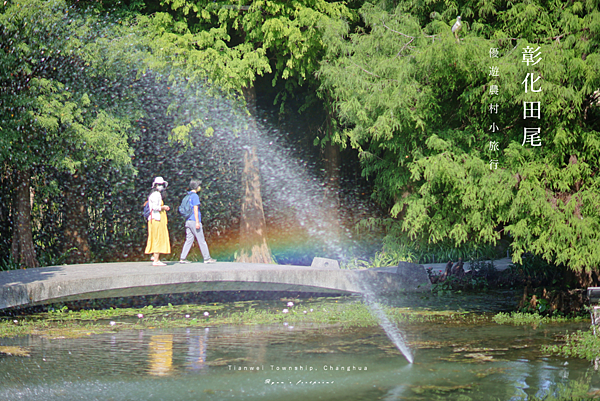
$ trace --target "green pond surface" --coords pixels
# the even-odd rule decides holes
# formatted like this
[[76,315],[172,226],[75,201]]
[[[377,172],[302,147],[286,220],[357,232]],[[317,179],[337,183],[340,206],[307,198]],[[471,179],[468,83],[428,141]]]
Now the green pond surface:
[[[499,325],[488,319],[476,319],[477,323],[406,323],[399,327],[414,354],[414,364],[409,364],[380,327],[345,327],[321,324],[236,325],[166,329],[126,330],[71,339],[28,336],[0,339],[0,346],[26,351],[26,355],[0,354],[0,400],[379,400],[524,400],[559,394],[573,387],[581,387],[590,398],[600,392],[600,377],[588,361],[548,356],[541,351],[542,345],[555,343],[556,335],[589,328],[589,323],[545,324],[538,327]],[[439,298],[420,297],[422,309],[441,302],[463,311],[474,304],[478,314],[490,313],[484,309],[503,309],[507,298],[494,294],[486,296]]]

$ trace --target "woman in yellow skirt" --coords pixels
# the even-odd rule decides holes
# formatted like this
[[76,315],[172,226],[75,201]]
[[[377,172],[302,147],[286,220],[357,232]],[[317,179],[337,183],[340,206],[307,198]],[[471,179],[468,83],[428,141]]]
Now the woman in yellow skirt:
[[153,266],[164,266],[165,264],[159,260],[160,254],[170,254],[170,243],[168,229],[167,225],[168,221],[166,212],[170,210],[170,207],[165,205],[162,199],[161,192],[168,186],[168,182],[161,177],[156,177],[152,186],[153,190],[148,199],[150,214],[148,220],[148,239],[145,254],[153,254]]

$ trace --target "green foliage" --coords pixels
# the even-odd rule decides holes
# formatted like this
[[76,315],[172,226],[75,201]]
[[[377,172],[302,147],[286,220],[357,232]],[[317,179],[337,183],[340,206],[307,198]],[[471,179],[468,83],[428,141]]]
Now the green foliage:
[[[0,338],[4,338],[32,334],[54,338],[58,336],[75,337],[124,330],[136,330],[154,328],[201,327],[238,324],[248,325],[271,324],[286,322],[292,324],[301,323],[333,324],[339,327],[371,327],[379,324],[366,305],[346,297],[327,298],[306,301],[296,300],[294,306],[288,307],[284,304],[254,307],[255,301],[238,302],[225,304],[220,303],[199,305],[195,304],[156,306],[150,305],[140,308],[118,308],[73,310],[61,305],[56,305],[47,312],[7,319],[0,319]],[[487,320],[474,314],[451,311],[419,311],[412,308],[399,308],[383,306],[385,312],[393,322],[406,324],[425,323],[454,324],[473,324]],[[283,313],[283,309],[287,309],[288,313]],[[203,314],[209,311],[209,317]]]
[[520,277],[523,281],[528,280],[532,282],[533,286],[537,287],[541,285],[552,286],[557,286],[561,285],[567,288],[569,288],[572,283],[568,282],[565,277],[565,268],[546,261],[541,257],[527,253],[522,256],[522,264],[512,264],[509,266],[511,273],[518,277]]
[[[12,217],[12,237],[21,249],[11,248],[23,259],[23,249],[27,249],[27,261],[19,260],[32,267],[37,264],[33,250],[35,244],[43,263],[60,262],[54,256],[70,247],[73,243],[60,244],[61,239],[72,233],[79,235],[82,243],[87,241],[81,229],[65,230],[66,224],[85,226],[87,219],[85,182],[92,171],[98,182],[105,177],[106,168],[120,170],[122,177],[135,175],[135,171],[131,168],[133,152],[131,145],[138,137],[133,122],[140,117],[140,105],[133,93],[133,83],[147,53],[142,40],[144,32],[119,16],[111,16],[93,7],[75,7],[62,0],[39,1],[38,0],[6,1],[0,8],[0,164],[2,168],[2,182],[20,205],[24,205],[25,199],[16,199],[17,191],[9,190],[32,180],[33,227],[24,222],[24,231],[31,229],[33,236],[14,230],[14,223],[18,222],[14,208],[6,207]],[[107,206],[95,204],[89,209],[92,215],[97,215]]]
[[74,247],[62,252],[58,255],[54,255],[53,253],[47,251],[41,253],[38,257],[39,263],[40,261],[40,266],[57,266],[65,263],[65,261],[70,254],[77,251],[77,248]]
[[597,399],[597,391],[592,383],[592,375],[587,374],[579,380],[570,380],[564,384],[559,383],[555,387],[553,386],[545,396],[541,397],[534,395],[530,396],[532,401],[565,401],[582,400]]
[[502,312],[495,315],[493,319],[497,324],[526,325],[530,325],[537,326],[546,323],[556,323],[570,321],[580,321],[584,319],[580,317],[569,318],[561,316],[544,316],[538,313],[528,313],[516,312],[506,313]]
[[[559,6],[553,3],[520,1],[493,3],[415,2],[401,1],[393,11],[367,3],[359,11],[366,28],[351,32],[348,25],[333,25],[324,36],[328,51],[319,71],[323,93],[334,99],[340,129],[337,135],[343,146],[350,145],[359,151],[364,175],[374,179],[376,200],[389,208],[390,215],[411,239],[429,244],[449,242],[458,247],[464,244],[495,245],[506,233],[511,241],[513,261],[520,262],[524,252],[528,251],[574,270],[589,269],[600,264],[600,191],[599,182],[600,109],[596,90],[600,87],[600,37],[596,34],[600,21],[597,1]],[[522,146],[524,127],[540,126],[543,145],[540,149]],[[522,119],[523,101],[540,100],[543,117],[534,123]],[[521,83],[530,71],[542,75],[541,93],[526,94]],[[522,62],[521,47],[541,47],[542,61],[533,68]],[[464,25],[459,44],[451,34],[450,24],[460,12]],[[488,73],[491,65],[499,66],[500,77],[490,77]],[[490,151],[487,144],[493,140],[499,142],[500,152]],[[489,58],[489,48],[498,48],[500,55],[498,59]],[[496,114],[490,114],[489,105],[498,103],[501,110]],[[501,88],[498,95],[488,93],[491,83]],[[490,169],[490,159],[498,159],[498,169]],[[499,127],[499,132],[489,133],[492,122]]]
[[356,227],[356,234],[362,238],[369,235],[379,235],[383,237],[382,248],[371,261],[355,260],[349,264],[349,268],[379,267],[396,265],[401,261],[424,264],[429,263],[445,263],[450,260],[457,262],[460,257],[463,261],[492,260],[503,256],[496,248],[487,244],[468,243],[458,246],[448,241],[432,244],[425,241],[415,241],[403,232],[394,219],[379,219],[371,218],[361,221]]
[[449,276],[443,281],[438,281],[433,284],[431,288],[432,293],[438,296],[442,296],[449,295],[453,293],[461,293],[464,291],[471,291],[484,292],[488,290],[489,286],[488,280],[485,276],[473,275],[469,275],[463,277]]
[[[45,1],[23,0],[18,3],[9,2],[0,13],[0,25],[2,29],[2,42],[0,46],[0,119],[2,127],[0,138],[0,161],[22,170],[42,165],[75,172],[85,165],[110,160],[120,166],[130,164],[131,151],[127,141],[131,137],[130,110],[119,108],[120,104],[115,102],[115,95],[126,98],[126,93],[111,93],[114,77],[130,68],[135,45],[121,36],[127,33],[128,27],[113,23],[109,29],[103,25],[104,21],[94,14],[84,15],[60,0]],[[102,84],[104,91],[94,91]]]
[[441,296],[448,295],[454,292],[457,285],[460,280],[459,278],[454,276],[446,277],[446,280],[433,284],[431,290],[434,295]]
[[2,271],[17,270],[21,268],[21,266],[16,260],[15,262],[14,258],[10,255],[5,259],[0,260],[0,271]]
[[139,24],[148,28],[153,35],[148,43],[154,56],[149,64],[152,69],[163,70],[167,68],[192,82],[206,82],[223,93],[242,94],[242,89],[252,87],[257,76],[273,73],[273,86],[280,79],[285,81],[285,91],[280,94],[284,97],[294,93],[295,89],[312,80],[324,52],[322,33],[324,27],[342,18],[350,19],[353,15],[343,3],[333,3],[322,0],[306,0],[293,2],[279,1],[254,1],[248,6],[222,1],[216,2],[208,1],[192,2],[185,0],[169,0],[164,3],[165,9],[151,16],[138,18]]
[[600,339],[591,329],[587,331],[578,330],[576,333],[566,334],[562,339],[565,344],[545,346],[543,350],[547,352],[565,357],[573,357],[585,359],[593,361],[600,357]]

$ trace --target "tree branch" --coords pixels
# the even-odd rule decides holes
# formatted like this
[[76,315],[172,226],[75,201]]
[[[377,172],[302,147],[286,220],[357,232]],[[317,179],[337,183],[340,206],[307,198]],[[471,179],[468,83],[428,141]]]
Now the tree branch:
[[387,78],[382,77],[365,69],[352,61],[350,61],[351,63],[365,72],[369,74],[378,78],[385,79],[389,81],[391,81],[398,82],[398,81],[393,79]]
[[357,67],[364,71],[365,72],[373,76],[380,78],[382,78],[382,77],[367,70],[363,68],[357,64],[352,61],[349,61]]
[[397,54],[396,57],[399,57],[401,52],[415,39],[413,38],[411,38],[409,42],[407,42]]
[[[383,20],[382,21],[382,25],[387,29],[393,32],[412,39],[407,43],[411,43],[415,38],[416,37],[411,36],[395,30],[387,26]],[[430,38],[431,38],[434,42],[437,35],[424,35],[425,37]]]
[[414,39],[414,37],[395,30],[387,26],[383,20],[382,19],[382,23],[384,27],[393,32],[397,33],[401,35],[409,38]]

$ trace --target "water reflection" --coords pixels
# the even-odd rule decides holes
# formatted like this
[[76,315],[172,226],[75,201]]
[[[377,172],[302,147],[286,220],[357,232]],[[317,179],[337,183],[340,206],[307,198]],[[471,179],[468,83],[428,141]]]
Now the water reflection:
[[[415,323],[404,326],[407,341],[415,352],[414,364],[410,365],[379,327],[344,329],[338,326],[296,325],[293,330],[283,325],[246,327],[234,326],[164,330],[124,331],[75,339],[44,339],[37,337],[1,339],[0,346],[24,347],[29,351],[29,357],[0,355],[0,399],[5,400],[200,400],[220,400],[226,398],[242,398],[250,400],[304,400],[309,399],[348,400],[397,399],[416,400],[432,399],[453,400],[531,400],[554,392],[558,386],[578,383],[594,370],[588,362],[577,360],[548,357],[540,351],[540,345],[552,343],[554,334],[578,329],[576,325],[558,325],[541,328],[501,326],[492,323],[451,325],[424,323]],[[585,391],[592,391],[592,381],[598,379],[597,373],[587,379]]]
[[192,371],[201,371],[207,368],[205,363],[206,361],[209,328],[202,331],[202,335],[196,335],[192,334],[192,329],[186,329],[186,334],[188,336],[188,342],[187,361],[188,369]]
[[173,335],[152,335],[150,341],[148,342],[149,356],[149,366],[148,370],[149,374],[159,376],[164,376],[172,373],[173,367]]

